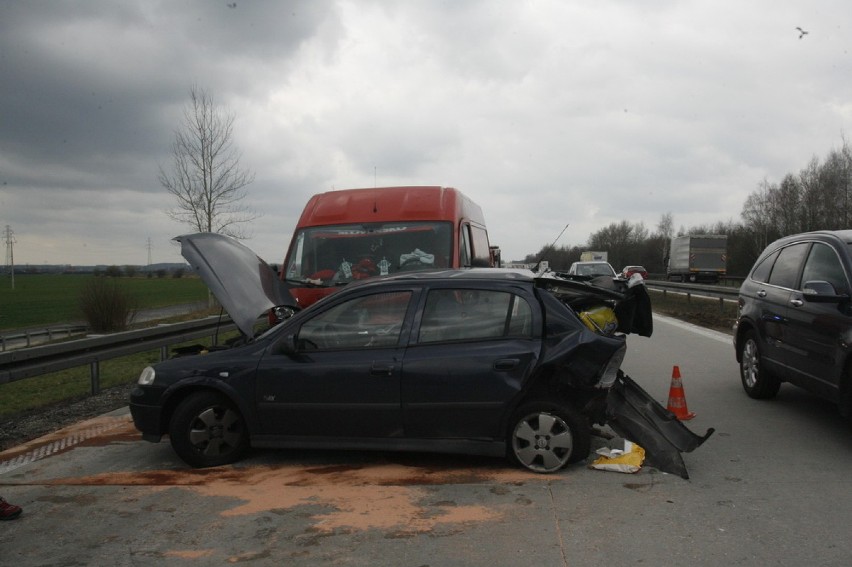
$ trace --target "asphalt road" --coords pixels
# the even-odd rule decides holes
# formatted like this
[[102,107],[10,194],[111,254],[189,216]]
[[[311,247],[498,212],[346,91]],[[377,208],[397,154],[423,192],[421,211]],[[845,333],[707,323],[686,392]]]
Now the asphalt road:
[[499,459],[412,454],[282,451],[257,451],[236,466],[205,470],[190,470],[177,459],[166,442],[155,445],[138,440],[125,409],[0,454],[0,495],[25,507],[21,519],[0,524],[0,564],[17,566],[68,565],[218,565],[244,562],[257,565],[435,566],[716,565],[851,565],[852,553],[848,527],[852,524],[852,434],[833,406],[785,384],[776,400],[762,403],[747,398],[740,387],[730,337],[657,317],[653,338],[630,337],[624,370],[665,405],[674,365],[680,369],[689,410],[697,414],[687,425],[698,433],[714,426],[716,433],[701,447],[685,457],[690,480],[645,468],[633,475],[593,470],[580,463],[551,476],[526,473]]

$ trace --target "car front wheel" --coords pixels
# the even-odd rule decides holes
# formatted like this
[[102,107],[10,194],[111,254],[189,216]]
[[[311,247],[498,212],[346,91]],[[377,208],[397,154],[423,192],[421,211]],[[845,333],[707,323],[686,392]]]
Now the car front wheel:
[[752,331],[748,331],[743,338],[740,356],[740,374],[743,387],[748,396],[757,399],[769,399],[776,395],[780,387],[780,381],[763,367],[761,352],[756,333]]
[[591,438],[587,420],[573,408],[547,402],[534,402],[525,405],[518,410],[511,421],[511,428],[509,442],[511,458],[517,463],[533,472],[542,473],[551,473],[559,470],[567,464],[577,462],[586,458],[590,452]]
[[173,448],[180,458],[193,467],[212,467],[231,463],[239,459],[248,446],[248,433],[242,416],[235,406],[221,394],[209,391],[192,394],[180,403],[172,417],[169,429],[170,440]]

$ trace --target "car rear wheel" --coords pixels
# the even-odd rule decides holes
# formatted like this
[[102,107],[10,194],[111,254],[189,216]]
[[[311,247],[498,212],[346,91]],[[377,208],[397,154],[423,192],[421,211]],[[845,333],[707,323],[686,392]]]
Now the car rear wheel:
[[196,467],[210,467],[231,463],[239,459],[248,446],[248,435],[244,420],[237,408],[221,394],[208,391],[192,394],[180,403],[172,417],[169,429],[170,440],[173,448],[180,458],[190,465]]
[[586,458],[590,452],[591,438],[588,421],[573,408],[543,401],[529,403],[520,408],[514,415],[511,421],[509,438],[510,456],[517,463],[533,472],[542,473],[556,472],[567,464],[577,462]]
[[761,352],[756,333],[752,331],[748,331],[743,338],[740,355],[740,372],[742,384],[745,391],[750,397],[757,399],[766,399],[774,397],[780,388],[780,381],[763,367]]

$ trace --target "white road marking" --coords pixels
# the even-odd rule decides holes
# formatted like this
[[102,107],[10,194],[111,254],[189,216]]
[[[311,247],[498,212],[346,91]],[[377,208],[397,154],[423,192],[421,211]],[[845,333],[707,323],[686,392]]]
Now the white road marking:
[[0,462],[0,475],[4,474],[31,463],[47,457],[64,449],[73,446],[91,438],[126,424],[127,418],[115,418],[108,423],[100,423],[89,428],[74,433],[66,437],[38,447],[14,458]]
[[728,344],[732,344],[733,338],[732,336],[721,332],[709,329],[682,321],[674,318],[654,313],[653,318],[654,322],[661,322],[716,340]]

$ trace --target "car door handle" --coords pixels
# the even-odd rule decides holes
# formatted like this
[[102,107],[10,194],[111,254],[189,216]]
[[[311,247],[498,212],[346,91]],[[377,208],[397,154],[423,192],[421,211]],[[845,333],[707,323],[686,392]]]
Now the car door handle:
[[370,371],[370,376],[391,376],[395,367],[393,364],[387,365],[380,365],[372,364]]
[[765,290],[759,290],[756,294],[757,296],[762,298],[766,297],[767,293]]
[[790,302],[793,306],[800,307],[805,303],[800,299],[791,299]]
[[500,359],[494,362],[493,368],[498,371],[506,371],[511,370],[517,367],[519,363],[519,359]]

